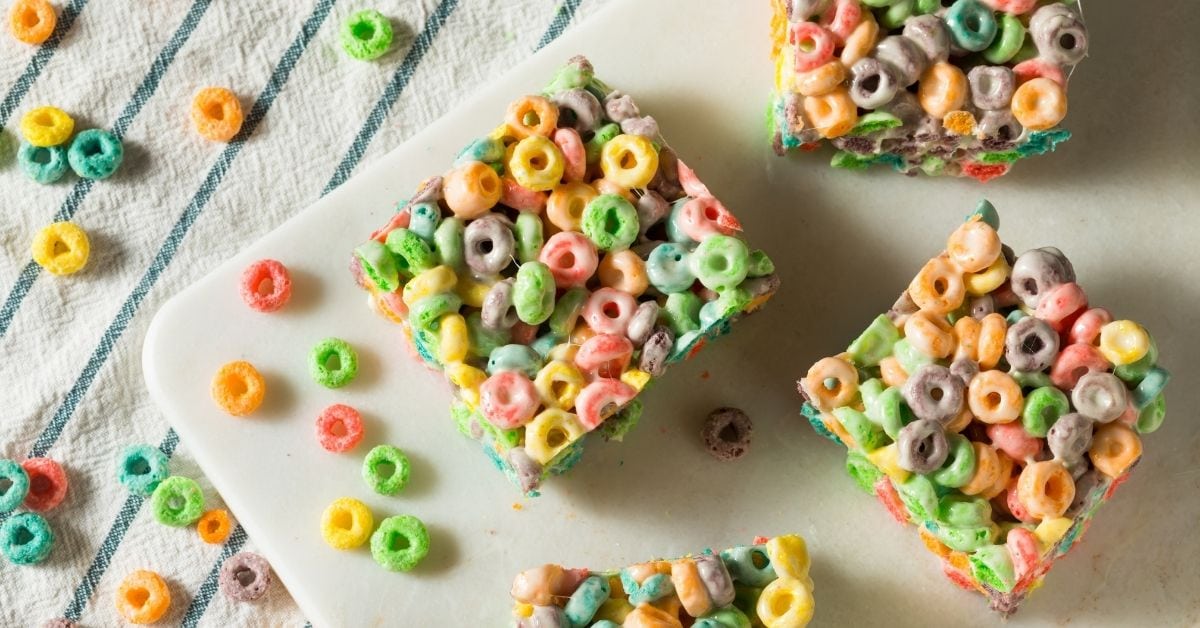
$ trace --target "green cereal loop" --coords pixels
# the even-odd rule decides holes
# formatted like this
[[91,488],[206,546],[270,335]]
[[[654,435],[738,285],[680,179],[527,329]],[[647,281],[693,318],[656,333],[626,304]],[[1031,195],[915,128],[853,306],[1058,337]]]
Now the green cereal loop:
[[913,347],[909,341],[905,338],[898,341],[893,345],[893,354],[899,362],[906,373],[912,374],[923,365],[934,363],[933,359]]
[[861,396],[864,409],[867,416],[870,420],[878,425],[882,425],[874,409],[879,397],[886,388],[881,379],[877,377],[872,377],[861,382],[859,386],[859,392]]
[[1159,353],[1157,345],[1153,337],[1150,335],[1148,351],[1143,357],[1133,363],[1117,366],[1113,372],[1117,377],[1126,382],[1135,384],[1141,381],[1155,365],[1157,361]]
[[[410,474],[410,461],[401,450],[391,445],[378,445],[369,451],[363,462],[362,471],[363,480],[379,495],[391,496],[401,491],[408,483]],[[380,469],[381,465],[389,465],[393,468],[390,473]]]
[[940,0],[916,0],[914,8],[914,14],[921,15],[933,13],[942,8]]
[[1040,371],[1034,372],[1010,371],[1010,374],[1020,387],[1028,389],[1052,386],[1052,382],[1048,374]]
[[845,465],[846,472],[863,492],[873,495],[875,484],[885,475],[861,453],[851,449],[848,453]]
[[894,346],[901,338],[900,332],[886,315],[882,314],[875,319],[861,335],[850,344],[847,350],[855,364],[868,367],[878,365],[881,360],[892,354]]
[[1165,398],[1161,393],[1154,400],[1141,410],[1135,425],[1136,431],[1141,434],[1147,434],[1156,431],[1164,421],[1166,409]]
[[516,252],[519,262],[524,263],[536,260],[542,248],[544,242],[543,227],[542,221],[538,215],[531,212],[521,212],[515,222],[513,231],[516,239]]
[[1065,393],[1052,386],[1044,386],[1034,390],[1026,395],[1022,415],[1022,424],[1025,430],[1029,435],[1039,438],[1045,438],[1049,430],[1062,415],[1070,412],[1069,400]]
[[1148,371],[1132,392],[1130,399],[1134,407],[1139,411],[1149,406],[1155,399],[1161,395],[1171,378],[1171,373],[1164,368],[1155,366]]
[[1022,45],[1016,54],[1010,59],[1010,63],[1015,65],[1027,60],[1033,59],[1038,57],[1040,53],[1032,37],[1026,37]]
[[430,538],[425,526],[418,518],[408,515],[402,515],[385,518],[372,535],[370,541],[371,553],[376,562],[389,571],[398,572],[402,571],[407,572],[416,567],[429,552]]
[[960,434],[947,434],[949,449],[949,456],[943,466],[930,474],[930,479],[939,486],[950,488],[956,488],[966,485],[974,474],[977,460],[974,449],[969,439]]
[[[503,451],[519,446],[523,436],[523,428],[503,429],[497,428],[488,421],[476,414],[476,423],[482,428],[484,432],[490,436],[492,441],[500,444]],[[497,466],[501,469],[507,468],[503,461],[499,461]],[[485,445],[485,450],[494,453],[496,452],[491,447]]]
[[539,325],[549,319],[554,310],[556,287],[553,275],[546,264],[536,261],[529,261],[520,265],[516,274],[516,279],[513,289],[513,304],[520,320],[531,325]]
[[375,240],[370,240],[355,248],[355,254],[364,273],[378,289],[384,292],[393,292],[399,285],[399,277],[394,258],[384,245]]
[[581,57],[572,59],[558,70],[553,78],[542,92],[547,95],[553,95],[566,90],[585,88],[595,79],[593,66]]
[[436,260],[429,245],[420,236],[406,228],[396,228],[389,233],[386,240],[386,247],[393,254],[399,272],[409,276],[418,274],[437,265]]
[[740,288],[736,288],[719,293],[718,298],[704,304],[701,308],[699,314],[699,320],[702,329],[707,330],[729,320],[735,315],[743,310],[752,300],[748,292]]
[[589,292],[583,288],[573,288],[559,297],[554,310],[549,319],[549,327],[552,334],[557,337],[563,339],[567,338],[573,329],[579,315],[589,296]]
[[440,340],[439,336],[436,332],[419,328],[412,328],[412,338],[414,346],[421,359],[427,363],[439,368],[443,365],[436,358],[439,352]]
[[944,159],[932,155],[926,157],[922,162],[920,166],[921,170],[926,174],[932,176],[938,176],[944,171],[946,163]]
[[452,419],[455,423],[456,427],[460,434],[469,438],[473,438],[471,427],[471,419],[473,414],[469,407],[463,401],[453,401],[450,406],[450,411]]
[[893,440],[897,439],[901,429],[914,419],[904,400],[900,387],[889,387],[879,394],[873,407],[867,410],[876,414],[875,421],[883,427],[885,434]]
[[[744,612],[733,605],[711,611],[702,617],[697,619],[692,628],[751,628],[751,622]],[[597,628],[598,624],[594,624],[592,628]]]
[[602,422],[596,431],[606,440],[621,442],[626,434],[636,426],[640,419],[643,409],[643,403],[636,397],[615,414]]
[[614,123],[610,123],[601,127],[595,131],[593,137],[585,143],[586,164],[590,165],[594,165],[599,162],[601,152],[605,144],[606,144],[621,133],[620,127]]
[[977,525],[961,527],[935,524],[927,527],[942,543],[953,550],[967,552],[973,551],[994,542],[997,535],[997,528],[989,523],[988,525]]
[[718,234],[708,236],[689,256],[689,269],[705,287],[720,292],[734,288],[746,278],[748,270],[749,253],[745,244],[737,238]]
[[763,587],[757,587],[735,582],[734,586],[735,598],[732,606],[741,609],[749,609],[753,612],[762,593]]
[[913,14],[914,4],[914,0],[897,0],[880,15],[876,14],[880,25],[890,30],[902,27],[905,21]]
[[873,134],[901,126],[903,123],[899,118],[889,113],[880,111],[876,111],[864,115],[860,117],[858,123],[846,134],[850,136],[861,136]]
[[937,521],[948,526],[957,527],[986,526],[992,523],[992,509],[990,503],[985,499],[952,493],[941,498],[938,506]]
[[373,60],[387,53],[393,41],[393,31],[389,19],[376,10],[361,10],[351,15],[347,21],[343,23],[340,33],[341,47],[350,56],[359,60]]
[[491,330],[483,325],[479,311],[474,311],[466,316],[466,320],[470,345],[468,350],[473,356],[486,359],[495,348],[509,344],[511,337],[510,329]]
[[691,291],[668,294],[666,302],[660,313],[660,318],[670,327],[677,337],[681,337],[684,333],[699,330],[699,314],[703,301]]
[[895,483],[897,491],[906,508],[915,520],[923,522],[933,520],[936,513],[938,500],[934,486],[928,478],[919,474],[912,474],[904,482]]
[[518,344],[509,344],[495,349],[491,352],[486,367],[486,371],[490,376],[503,371],[517,371],[532,379],[536,378],[537,374],[543,366],[541,356],[529,346]]
[[[323,340],[316,344],[310,352],[309,359],[309,368],[310,374],[315,382],[328,388],[339,388],[352,381],[357,374],[358,368],[357,354],[351,346],[343,340],[331,337]],[[330,361],[334,358],[338,359],[336,368],[330,368]]]
[[589,624],[599,608],[610,596],[610,586],[607,578],[594,575],[583,580],[571,595],[564,607],[564,611],[570,626],[585,626]]
[[157,448],[149,445],[132,445],[124,451],[118,470],[119,482],[132,493],[145,496],[152,494],[157,487],[169,474],[169,463],[167,455]]
[[461,297],[454,293],[441,293],[424,297],[411,306],[409,316],[409,321],[412,326],[427,331],[438,331],[441,316],[452,313],[457,313],[462,305]]
[[775,272],[776,268],[774,263],[764,251],[760,250],[754,250],[749,254],[747,266],[748,270],[747,277],[761,277],[769,275]]
[[592,199],[585,207],[581,222],[581,230],[600,250],[613,252],[625,250],[635,241],[639,233],[639,223],[636,210],[628,200],[618,194],[602,194]]
[[461,150],[455,159],[454,166],[460,166],[473,161],[488,163],[500,162],[504,158],[505,146],[501,140],[485,136],[473,141]]
[[120,139],[110,132],[98,129],[89,129],[76,134],[68,150],[68,161],[73,171],[81,178],[95,180],[105,179],[113,175],[123,161],[124,150]]
[[199,484],[192,479],[180,476],[171,476],[162,481],[155,489],[151,496],[152,511],[157,521],[167,526],[182,527],[195,523],[202,515],[204,508],[204,496]]
[[977,217],[983,222],[998,231],[1000,227],[999,216],[998,212],[992,203],[986,199],[981,199],[972,213],[966,216],[965,221],[969,221]]
[[838,151],[831,159],[830,165],[835,168],[851,170],[865,170],[869,168],[872,162],[870,158],[861,156],[847,151]]
[[973,576],[978,581],[998,591],[1005,592],[1011,591],[1016,581],[1014,569],[1010,553],[1005,545],[987,545],[976,550],[971,554],[969,559]]
[[544,359],[547,358],[553,349],[564,341],[564,338],[551,333],[546,333],[536,338],[529,346]]
[[880,427],[871,421],[861,412],[848,406],[833,409],[832,413],[848,432],[859,449],[865,452],[873,451],[887,444],[889,439]]
[[465,227],[461,219],[454,217],[448,217],[442,221],[434,233],[434,246],[441,263],[459,272],[465,267],[464,241]]
[[1025,41],[1026,35],[1026,29],[1017,16],[1007,13],[1001,13],[999,17],[999,33],[990,45],[981,54],[990,64],[1003,65],[1013,59],[1021,49]]
[[22,512],[10,517],[0,525],[0,550],[15,565],[32,565],[45,560],[52,548],[55,536],[46,519],[40,514],[32,512]]
[[27,472],[15,461],[0,458],[0,480],[8,480],[7,489],[0,484],[0,507],[0,514],[11,512],[23,502],[28,493],[30,484]]
[[1020,152],[1015,150],[1010,151],[994,152],[988,152],[980,153],[975,157],[980,163],[987,164],[1005,164],[1015,162],[1022,158]]

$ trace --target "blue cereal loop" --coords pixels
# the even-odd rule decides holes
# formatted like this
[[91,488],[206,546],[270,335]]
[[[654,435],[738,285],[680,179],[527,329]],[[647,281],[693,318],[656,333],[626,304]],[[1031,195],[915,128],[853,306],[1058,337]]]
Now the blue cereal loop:
[[69,166],[66,149],[62,146],[38,147],[22,141],[18,153],[18,164],[29,178],[41,184],[49,184],[58,181],[66,172]]
[[99,180],[105,179],[113,175],[123,161],[124,152],[121,140],[111,133],[100,129],[89,129],[79,133],[72,141],[68,153],[68,161],[73,171],[79,176],[86,179]]
[[119,482],[133,493],[145,496],[153,493],[155,488],[169,476],[168,457],[162,451],[155,447],[147,445],[134,445],[127,448],[123,453],[118,470]]
[[18,464],[12,460],[0,459],[0,514],[10,512],[19,506],[23,501],[28,493],[30,484],[27,472]]
[[31,565],[43,561],[49,554],[55,539],[54,533],[45,518],[39,514],[31,512],[22,512],[8,518],[0,528],[0,549],[11,562],[17,565]]

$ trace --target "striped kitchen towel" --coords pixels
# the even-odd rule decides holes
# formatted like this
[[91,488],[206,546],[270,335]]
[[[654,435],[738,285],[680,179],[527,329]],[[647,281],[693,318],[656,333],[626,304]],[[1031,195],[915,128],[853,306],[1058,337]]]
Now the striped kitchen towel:
[[[470,94],[604,4],[605,0],[380,0],[372,5],[350,0],[173,0],[162,2],[52,0],[60,18],[52,38],[36,48],[0,34],[0,304],[0,458],[51,457],[63,463],[72,484],[66,502],[46,515],[58,538],[52,555],[43,564],[22,568],[0,559],[0,626],[35,626],[63,615],[87,627],[120,625],[112,600],[121,578],[136,568],[154,569],[167,580],[174,603],[163,624],[188,626],[305,625],[305,620],[282,586],[254,605],[232,603],[216,592],[216,573],[225,556],[255,547],[239,525],[224,545],[206,545],[190,530],[157,525],[141,497],[128,494],[116,481],[117,457],[129,443],[156,443],[171,459],[173,473],[198,478],[212,504],[217,495],[145,392],[140,365],[141,344],[152,315],[166,299],[352,176],[361,164],[387,152]],[[100,183],[68,177],[58,184],[40,185],[26,178],[15,165],[16,126],[23,112],[40,105],[58,106],[76,117],[76,129],[105,127],[124,139],[127,158],[116,176]],[[36,229],[63,219],[83,226],[92,240],[92,257],[85,271],[69,277],[52,277],[30,260],[29,246]],[[247,114],[240,134],[228,144],[208,143],[191,130],[188,112],[193,93],[208,85],[227,86],[238,95]],[[396,39],[392,52],[373,62],[352,61],[339,49],[338,28],[352,11],[375,7],[393,20]]]

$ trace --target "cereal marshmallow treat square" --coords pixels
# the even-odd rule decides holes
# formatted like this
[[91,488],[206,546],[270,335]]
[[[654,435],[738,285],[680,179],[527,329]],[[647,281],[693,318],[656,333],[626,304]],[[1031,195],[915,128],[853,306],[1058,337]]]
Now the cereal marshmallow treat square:
[[907,174],[966,176],[984,181],[1004,175],[1017,160],[1049,152],[1071,135],[1059,125],[1067,113],[1067,85],[1071,70],[1087,55],[1088,35],[1078,1],[1018,0],[773,0],[772,51],[776,67],[775,93],[769,116],[775,151],[781,155],[792,149],[813,150],[825,139],[837,149],[832,166],[859,170],[881,163]]
[[771,259],[740,239],[741,224],[666,144],[653,117],[641,113],[633,98],[600,82],[587,59],[576,57],[560,70],[540,94],[522,96],[509,104],[502,123],[461,150],[450,169],[423,182],[413,198],[399,203],[396,214],[354,250],[351,269],[379,314],[396,324],[424,363],[443,372],[457,394],[450,412],[462,433],[479,441],[494,463],[527,493],[534,494],[546,475],[564,473],[579,460],[585,438],[594,433],[617,441],[639,421],[639,394],[672,364],[694,356],[707,341],[729,332],[734,321],[760,307],[779,286]]
[[1055,247],[1036,248],[1017,256],[996,235],[1000,219],[987,201],[949,236],[945,251],[927,262],[888,312],[879,315],[843,353],[817,361],[799,384],[804,401],[802,412],[818,433],[847,447],[846,471],[863,491],[875,495],[897,522],[915,524],[926,547],[940,558],[945,575],[958,586],[987,595],[993,609],[1007,616],[1040,584],[1052,565],[1078,542],[1101,505],[1111,498],[1143,454],[1142,436],[1159,428],[1165,415],[1164,389],[1170,374],[1157,364],[1158,348],[1145,328],[1089,303],[1069,260]]

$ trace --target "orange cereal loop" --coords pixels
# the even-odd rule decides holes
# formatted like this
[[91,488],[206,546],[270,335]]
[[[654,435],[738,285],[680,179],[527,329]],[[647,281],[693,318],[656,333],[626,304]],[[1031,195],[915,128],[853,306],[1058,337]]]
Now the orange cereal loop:
[[956,321],[953,327],[953,332],[955,343],[954,360],[965,359],[977,362],[978,356],[978,347],[981,325],[980,321],[970,316],[964,316]]
[[955,347],[955,339],[950,324],[943,316],[933,315],[926,311],[918,311],[907,319],[904,325],[904,335],[915,349],[926,356],[937,359],[945,358],[953,352]]
[[243,112],[237,97],[228,89],[221,87],[208,87],[198,91],[192,102],[191,117],[198,133],[203,137],[212,141],[227,142],[233,139],[241,128],[243,121]]
[[974,420],[974,416],[972,415],[968,406],[965,403],[958,416],[945,426],[945,431],[952,433],[960,433]]
[[1095,433],[1088,454],[1094,466],[1107,476],[1115,479],[1126,473],[1131,466],[1142,456],[1142,444],[1140,438],[1129,426],[1119,421],[1113,421],[1098,428]]
[[1031,516],[1040,520],[1061,517],[1073,501],[1075,494],[1075,481],[1060,461],[1051,460],[1029,464],[1022,472],[1017,483],[1017,497]]
[[951,262],[965,273],[976,273],[989,268],[1001,254],[1002,243],[995,229],[981,220],[971,220],[960,225],[949,237],[947,243],[947,253]]
[[880,361],[881,378],[888,387],[899,387],[904,385],[908,378],[908,374],[900,363],[898,359],[893,356],[887,356]]
[[947,62],[939,62],[930,66],[920,78],[918,85],[918,100],[923,109],[934,118],[942,119],[950,112],[961,109],[966,100],[968,85],[966,77],[962,70]]
[[253,365],[245,361],[234,361],[222,366],[212,380],[212,397],[223,410],[233,416],[246,416],[255,411],[261,404],[265,395],[266,385],[263,378]]
[[197,529],[201,538],[205,543],[214,544],[224,543],[231,531],[231,524],[228,512],[222,509],[214,509],[205,513],[197,522]]
[[857,444],[853,438],[838,419],[833,415],[829,413],[822,413],[822,422],[828,431],[837,436],[848,449],[857,449]]
[[505,121],[513,135],[520,139],[535,135],[549,137],[557,127],[558,115],[558,108],[547,99],[540,96],[525,96],[511,103],[506,113]]
[[927,549],[931,552],[942,558],[948,557],[951,552],[950,548],[944,544],[933,534],[922,527],[918,527],[919,536]]
[[598,194],[615,194],[621,196],[632,203],[636,203],[637,199],[629,188],[624,187],[606,178],[600,178],[592,181],[590,186],[594,187]]
[[952,133],[962,136],[971,135],[975,132],[976,124],[976,120],[973,114],[967,111],[961,110],[956,110],[948,113],[943,117],[942,121],[943,127]]
[[988,424],[1008,423],[1019,417],[1023,407],[1024,399],[1020,386],[1012,376],[1004,372],[996,370],[988,370],[981,372],[972,379],[968,387],[967,401],[973,415],[979,420]]
[[846,361],[837,357],[827,357],[817,362],[810,369],[801,385],[815,407],[824,411],[848,405],[854,400],[858,391],[859,377],[856,368]]
[[46,0],[17,0],[13,3],[10,13],[10,30],[16,39],[25,43],[36,45],[43,43],[52,35],[57,23],[57,16],[52,5]]
[[925,264],[910,284],[909,289],[910,296],[919,309],[928,311],[932,314],[944,315],[958,308],[965,298],[965,287],[962,280],[962,272],[945,257],[935,257]]
[[154,623],[163,617],[171,604],[170,592],[165,582],[157,573],[146,570],[137,570],[128,575],[120,585],[116,595],[116,609],[125,620],[133,624],[141,625]]
[[1006,490],[1012,478],[1012,473],[1015,466],[1014,460],[1002,451],[996,449],[996,454],[999,465],[999,471],[992,486],[982,492],[980,496],[986,499],[990,500],[999,495]]
[[980,322],[980,327],[977,354],[977,361],[981,369],[993,369],[1004,354],[1007,329],[1007,322],[1004,316],[998,313],[993,313],[984,317]]
[[1011,107],[1013,115],[1023,127],[1036,131],[1047,130],[1057,125],[1067,114],[1067,96],[1062,86],[1051,79],[1039,77],[1026,82],[1019,86],[1013,96]]
[[448,207],[459,219],[468,220],[480,217],[486,213],[499,202],[503,192],[503,185],[497,172],[483,162],[471,161],[453,170],[445,176],[443,183],[443,196]]
[[836,138],[844,135],[852,129],[858,121],[857,107],[849,95],[848,88],[840,87],[820,96],[810,96],[805,98],[803,104],[806,116],[811,122],[814,128],[825,138]]
[[997,483],[1001,470],[1001,465],[996,450],[989,445],[977,442],[972,442],[972,446],[975,452],[976,464],[974,473],[968,483],[958,489],[965,495],[978,495],[991,488]]

